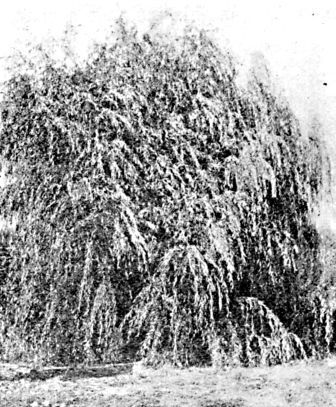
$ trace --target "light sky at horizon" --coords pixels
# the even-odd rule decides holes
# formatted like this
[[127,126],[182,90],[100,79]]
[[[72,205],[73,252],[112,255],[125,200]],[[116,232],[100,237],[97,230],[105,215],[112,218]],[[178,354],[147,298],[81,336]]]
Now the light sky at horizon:
[[84,50],[88,43],[93,39],[103,38],[109,25],[123,11],[125,16],[142,28],[146,28],[151,20],[163,10],[168,9],[182,20],[187,19],[204,28],[214,29],[216,37],[223,47],[230,47],[246,67],[250,64],[250,54],[256,51],[262,53],[269,65],[275,81],[283,90],[300,121],[304,132],[308,129],[312,119],[317,116],[324,125],[324,131],[331,150],[336,149],[336,51],[333,43],[336,37],[336,3],[328,0],[321,1],[281,0],[228,0],[224,1],[176,0],[126,0],[122,1],[104,0],[61,0],[54,2],[31,0],[12,0],[2,6],[0,26],[0,58],[10,54],[13,47],[22,47],[29,40],[33,42],[42,41],[49,36],[57,37],[62,34],[67,24],[72,23],[79,32],[77,45]]

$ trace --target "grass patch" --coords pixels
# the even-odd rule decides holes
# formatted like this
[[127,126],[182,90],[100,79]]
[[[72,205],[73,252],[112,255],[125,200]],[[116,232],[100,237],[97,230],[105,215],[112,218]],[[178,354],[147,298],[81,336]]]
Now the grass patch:
[[244,368],[240,367],[229,369],[225,371],[212,368],[201,368],[179,369],[167,366],[156,369],[145,368],[140,376],[121,366],[117,368],[101,368],[100,375],[97,368],[84,367],[71,370],[58,370],[58,374],[48,377],[44,373],[52,369],[39,369],[40,378],[30,378],[30,366],[0,364],[0,384],[1,404],[8,407],[45,406],[79,406],[83,407],[96,406],[110,407],[115,406],[126,407],[155,406],[176,407],[180,406],[211,407],[258,407],[303,406],[310,407],[336,405],[336,384],[334,379],[336,366],[336,357],[321,361],[311,360],[269,367]]

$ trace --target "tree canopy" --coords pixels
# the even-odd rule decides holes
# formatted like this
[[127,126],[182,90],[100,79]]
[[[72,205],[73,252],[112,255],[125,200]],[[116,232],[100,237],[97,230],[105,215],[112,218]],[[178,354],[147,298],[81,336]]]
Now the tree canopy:
[[270,85],[252,73],[247,87],[238,86],[236,62],[230,52],[222,50],[205,32],[187,28],[182,35],[166,39],[149,32],[141,36],[122,21],[116,25],[114,39],[96,45],[85,62],[71,67],[58,63],[40,47],[42,65],[29,60],[30,70],[15,72],[7,82],[1,108],[0,154],[3,172],[10,181],[1,190],[1,215],[7,220],[16,213],[18,222],[15,232],[5,239],[7,261],[0,287],[1,298],[0,329],[3,357],[39,354],[43,360],[64,363],[71,361],[113,361],[130,354],[154,360],[168,360],[180,364],[211,363],[273,364],[312,354],[328,352],[330,345],[329,313],[319,289],[322,266],[320,260],[320,238],[309,214],[317,205],[323,178],[322,149],[317,134],[308,139],[301,136],[299,124],[285,99],[272,93]]

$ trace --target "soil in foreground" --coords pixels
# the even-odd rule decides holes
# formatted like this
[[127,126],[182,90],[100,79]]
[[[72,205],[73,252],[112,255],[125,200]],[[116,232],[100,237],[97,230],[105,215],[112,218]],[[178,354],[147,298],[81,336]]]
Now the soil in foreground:
[[73,406],[90,407],[102,406],[107,407],[155,407],[159,406],[172,407],[188,406],[199,407],[269,407],[292,406],[317,407],[336,406],[336,357],[320,361],[298,362],[293,364],[270,367],[250,368],[236,368],[220,371],[210,368],[175,369],[171,367],[165,367],[155,370],[133,365],[72,368],[33,368],[26,365],[0,364],[0,407],[36,407],[40,406],[65,407]]

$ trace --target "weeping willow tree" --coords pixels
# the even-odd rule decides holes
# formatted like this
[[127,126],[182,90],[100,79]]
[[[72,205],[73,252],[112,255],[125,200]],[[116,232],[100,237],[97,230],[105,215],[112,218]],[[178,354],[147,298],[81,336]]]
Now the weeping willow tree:
[[318,137],[302,138],[298,123],[285,100],[274,96],[269,85],[252,73],[248,87],[238,86],[235,60],[229,52],[223,51],[203,32],[187,28],[182,35],[168,38],[149,32],[142,36],[123,22],[119,22],[110,41],[97,45],[84,63],[71,66],[58,63],[41,47],[39,65],[30,60],[5,83],[1,112],[0,152],[3,172],[11,181],[1,189],[1,215],[9,220],[15,212],[18,219],[16,231],[7,242],[7,263],[0,288],[3,301],[0,318],[2,357],[15,358],[39,353],[46,361],[66,363],[73,361],[115,361],[124,352],[152,360],[168,360],[180,364],[211,363],[273,364],[312,354],[328,352],[330,345],[330,316],[319,290],[321,267],[319,256],[320,239],[309,216],[317,204],[323,177],[321,146]]

